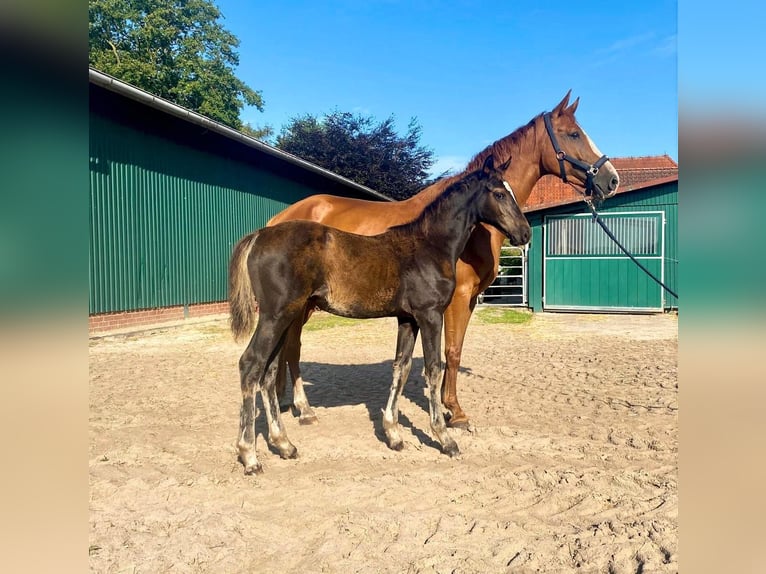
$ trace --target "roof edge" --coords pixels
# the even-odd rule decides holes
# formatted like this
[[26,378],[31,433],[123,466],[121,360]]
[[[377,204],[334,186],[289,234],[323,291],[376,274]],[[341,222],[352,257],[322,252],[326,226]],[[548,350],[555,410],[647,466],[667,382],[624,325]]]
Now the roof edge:
[[[630,185],[622,189],[619,188],[615,196],[668,183],[678,181],[678,174],[672,175],[645,181]],[[566,205],[574,204],[583,201],[583,197],[577,197],[561,200],[563,201],[553,202],[531,206],[522,210],[525,214],[537,212]]]
[[379,192],[351,180],[345,177],[272,146],[191,110],[178,105],[118,79],[89,66],[89,82],[144,104],[148,106],[198,125],[257,150],[283,160],[294,165],[336,181],[379,199],[390,201],[394,200]]

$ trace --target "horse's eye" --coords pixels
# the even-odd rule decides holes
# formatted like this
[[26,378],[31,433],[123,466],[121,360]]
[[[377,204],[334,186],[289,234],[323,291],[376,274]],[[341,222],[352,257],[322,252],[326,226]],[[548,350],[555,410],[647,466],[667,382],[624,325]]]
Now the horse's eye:
[[580,137],[580,133],[576,131],[569,133],[569,137],[573,139],[577,139]]
[[501,192],[497,191],[495,192],[493,192],[494,198],[499,201],[504,199],[505,195]]

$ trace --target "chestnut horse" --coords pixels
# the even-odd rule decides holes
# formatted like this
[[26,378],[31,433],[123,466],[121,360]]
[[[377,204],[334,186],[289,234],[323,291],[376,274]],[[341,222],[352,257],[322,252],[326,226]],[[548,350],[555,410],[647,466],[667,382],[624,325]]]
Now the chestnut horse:
[[459,448],[448,432],[441,406],[441,337],[444,312],[452,297],[456,281],[456,263],[477,222],[492,225],[516,244],[526,244],[532,231],[502,174],[510,161],[496,170],[490,154],[482,168],[455,181],[439,195],[412,222],[391,228],[376,236],[356,235],[310,221],[289,221],[248,234],[235,245],[229,269],[229,294],[232,331],[237,339],[250,334],[256,316],[255,301],[259,302],[257,327],[239,362],[243,400],[241,411],[238,450],[247,475],[263,471],[255,452],[255,388],[260,389],[268,425],[268,441],[285,458],[294,458],[298,451],[286,436],[275,388],[280,354],[289,325],[303,320],[306,307],[317,307],[337,315],[356,318],[397,317],[399,326],[391,389],[382,422],[389,448],[400,450],[403,446],[398,423],[398,400],[408,376],[417,333],[421,329],[426,377],[430,393],[430,424],[446,455],[458,455]]
[[[453,183],[468,173],[479,168],[491,153],[499,164],[513,155],[513,162],[502,176],[512,187],[520,205],[524,206],[536,182],[546,174],[557,174],[565,181],[576,182],[585,194],[599,201],[616,193],[619,182],[617,171],[595,145],[575,119],[579,98],[569,105],[570,91],[551,112],[542,113],[515,131],[490,145],[471,160],[464,172],[435,182],[407,200],[392,202],[365,201],[327,195],[314,195],[297,202],[276,215],[268,222],[268,226],[291,220],[311,220],[346,231],[364,235],[374,235],[414,218],[437,196]],[[493,227],[481,224],[475,228],[457,264],[457,284],[452,300],[445,313],[445,351],[446,361],[442,400],[444,408],[450,413],[449,426],[468,429],[468,418],[458,402],[456,385],[465,333],[479,295],[494,281],[498,270],[500,249],[505,236]],[[313,310],[307,309],[303,318],[290,328],[283,351],[278,381],[278,393],[282,396],[286,379],[285,362],[289,365],[293,381],[294,406],[299,410],[301,424],[317,421],[305,395],[299,367],[301,329]]]

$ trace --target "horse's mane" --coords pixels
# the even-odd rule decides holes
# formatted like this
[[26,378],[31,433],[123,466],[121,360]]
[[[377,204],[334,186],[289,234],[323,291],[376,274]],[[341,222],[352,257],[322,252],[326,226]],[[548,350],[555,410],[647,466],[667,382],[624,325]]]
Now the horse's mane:
[[536,138],[526,138],[527,133],[531,130],[535,130],[538,120],[543,116],[543,111],[526,124],[519,127],[508,135],[497,140],[475,155],[460,173],[446,176],[430,185],[439,185],[443,191],[437,195],[433,199],[416,218],[407,223],[394,227],[390,229],[412,229],[417,226],[421,226],[423,220],[430,217],[440,208],[442,201],[465,186],[455,185],[472,173],[482,168],[489,154],[494,156],[495,165],[503,163],[511,156],[519,156],[526,152],[526,149],[522,149],[522,143],[529,140],[533,146]]
[[[541,112],[526,124],[518,128],[508,135],[497,140],[475,155],[461,172],[456,174],[446,176],[438,180],[434,184],[440,184],[445,189],[450,185],[473,171],[481,168],[489,155],[493,155],[495,160],[496,165],[503,163],[508,160],[509,157],[522,155],[526,150],[521,148],[522,142],[527,141],[531,141],[525,138],[527,132],[536,128],[537,122],[542,116],[544,112]],[[533,143],[535,138],[530,138]]]
[[521,155],[517,152],[524,152],[520,149],[522,141],[528,141],[524,137],[529,130],[534,130],[538,119],[544,114],[540,113],[526,124],[518,128],[508,135],[494,142],[473,157],[467,165],[463,173],[470,172],[480,168],[488,156],[492,154],[497,165],[506,162],[510,156]]

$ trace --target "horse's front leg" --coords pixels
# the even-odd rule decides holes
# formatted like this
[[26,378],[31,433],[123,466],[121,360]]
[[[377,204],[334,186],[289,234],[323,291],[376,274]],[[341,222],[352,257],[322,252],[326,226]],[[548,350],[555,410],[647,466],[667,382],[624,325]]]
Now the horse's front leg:
[[459,404],[457,394],[457,380],[466,332],[476,300],[468,290],[456,289],[452,299],[444,314],[445,344],[445,351],[446,367],[444,371],[443,384],[441,392],[441,399],[445,409],[451,414],[447,425],[456,428],[469,429],[469,418]]
[[[306,396],[300,369],[301,336],[303,322],[296,320],[288,329],[284,346],[280,359],[280,369],[277,380],[277,393],[284,411],[285,379],[286,381],[285,363],[289,368],[293,383],[293,406],[299,411],[299,422],[304,425],[319,422]],[[305,316],[304,322],[309,317]]]
[[389,447],[394,450],[401,450],[404,444],[399,430],[398,420],[399,416],[398,401],[405,383],[411,370],[412,356],[418,331],[418,325],[413,319],[399,318],[396,353],[393,365],[393,378],[387,404],[383,414],[382,423]]
[[425,375],[427,380],[429,391],[430,425],[432,430],[442,445],[442,451],[450,456],[455,456],[459,454],[459,447],[448,431],[441,406],[441,389],[442,385],[441,366],[441,335],[443,315],[437,312],[432,312],[417,320],[422,330],[422,340],[425,368]]

